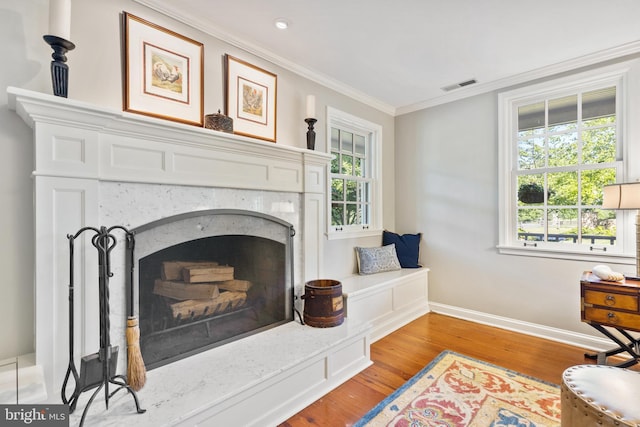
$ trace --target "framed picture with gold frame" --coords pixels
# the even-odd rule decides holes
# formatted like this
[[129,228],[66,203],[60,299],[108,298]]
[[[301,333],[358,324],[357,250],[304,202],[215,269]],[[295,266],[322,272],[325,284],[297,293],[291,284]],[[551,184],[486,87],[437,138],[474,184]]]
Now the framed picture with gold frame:
[[203,44],[126,12],[123,15],[124,43],[124,59],[125,65],[123,110],[126,111],[203,127],[204,52]]
[[225,58],[225,64],[226,86],[225,90],[226,106],[226,115],[232,118],[234,123],[234,133],[273,142],[276,142],[276,126],[277,76],[274,74],[242,60],[227,54]]

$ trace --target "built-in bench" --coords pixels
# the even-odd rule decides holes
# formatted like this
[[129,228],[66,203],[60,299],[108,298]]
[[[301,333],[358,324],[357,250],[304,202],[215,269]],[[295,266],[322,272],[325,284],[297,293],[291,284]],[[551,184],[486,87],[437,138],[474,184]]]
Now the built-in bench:
[[[369,350],[370,325],[359,324],[347,318],[339,327],[317,328],[302,325],[296,320],[268,330],[151,370],[147,374],[147,383],[138,393],[140,404],[148,412],[137,415],[132,397],[125,392],[119,392],[110,401],[108,411],[105,407],[103,395],[98,395],[88,412],[84,426],[101,427],[126,426],[193,426],[208,427],[231,426],[260,427],[278,425],[353,376],[371,365]],[[70,416],[70,425],[77,426],[93,390],[81,395],[78,409]]]
[[350,321],[363,322],[369,322],[372,326],[370,339],[372,343],[377,340],[424,314],[430,311],[428,300],[428,275],[429,269],[424,267],[416,269],[404,269],[367,275],[353,275],[341,279],[345,314]]
[[[314,328],[291,322],[250,337],[230,343],[153,370],[147,373],[147,384],[138,394],[142,407],[149,409],[145,414],[136,414],[131,397],[125,393],[114,396],[107,411],[103,402],[97,402],[92,406],[87,419],[88,424],[99,426],[134,424],[142,426],[161,425],[188,425],[215,426],[237,424],[239,419],[248,426],[276,425],[370,365],[369,344],[429,311],[427,292],[429,268],[420,268],[381,273],[366,276],[354,275],[341,279],[346,318],[342,326],[330,328]],[[72,424],[76,426],[87,401],[83,401],[71,417]],[[232,370],[231,366],[242,366],[241,370]]]

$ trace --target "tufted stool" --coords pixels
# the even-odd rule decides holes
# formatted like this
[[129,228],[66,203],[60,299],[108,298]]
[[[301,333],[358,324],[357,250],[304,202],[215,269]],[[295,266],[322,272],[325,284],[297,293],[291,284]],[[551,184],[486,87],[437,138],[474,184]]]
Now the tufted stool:
[[580,365],[567,368],[563,374],[561,389],[561,427],[618,426],[627,426],[640,427],[640,372],[610,366],[596,365]]

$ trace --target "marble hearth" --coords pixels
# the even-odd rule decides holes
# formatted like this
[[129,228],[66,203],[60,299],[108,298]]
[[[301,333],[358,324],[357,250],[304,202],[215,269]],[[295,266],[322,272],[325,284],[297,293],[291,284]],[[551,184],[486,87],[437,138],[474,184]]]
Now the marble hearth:
[[[67,235],[87,226],[121,225],[131,229],[173,215],[209,209],[240,209],[266,214],[290,223],[296,231],[293,243],[293,281],[296,295],[302,295],[306,281],[323,277],[321,253],[326,214],[326,175],[330,158],[327,154],[280,145],[108,109],[67,99],[8,87],[9,105],[34,131],[35,154],[34,184],[36,257],[35,274],[35,334],[36,364],[42,366],[50,403],[60,403],[60,389],[68,362],[68,287],[70,274]],[[296,385],[310,398],[315,398],[370,364],[367,325],[351,325],[323,330],[305,327],[295,321],[150,371],[149,386],[140,392],[141,402],[150,411],[141,418],[125,418],[141,425],[156,425],[157,419],[171,425],[196,419],[205,424],[210,414],[242,412],[241,396],[252,388],[259,402],[268,403],[269,389],[276,383]],[[99,350],[97,255],[88,240],[80,243],[75,259],[75,358]],[[112,252],[111,305],[111,343],[120,346],[118,371],[123,372],[126,366],[125,320],[127,316],[123,244]],[[247,352],[257,347],[278,349],[260,361]],[[201,373],[213,362],[224,375]],[[188,413],[165,418],[178,404]],[[313,379],[317,391],[298,383],[306,378]],[[323,381],[307,369],[322,370]],[[299,409],[302,401],[289,403]],[[267,406],[278,409],[271,401]],[[103,401],[93,405],[104,407]]]

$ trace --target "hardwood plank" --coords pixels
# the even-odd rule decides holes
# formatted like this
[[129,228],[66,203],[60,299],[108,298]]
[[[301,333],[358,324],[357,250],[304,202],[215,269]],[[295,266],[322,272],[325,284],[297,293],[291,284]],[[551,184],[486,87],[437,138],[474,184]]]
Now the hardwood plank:
[[[280,427],[317,427],[350,426],[357,421],[372,408],[413,376],[444,350],[451,350],[463,354],[559,385],[562,374],[568,367],[580,364],[594,364],[593,360],[584,357],[585,349],[556,342],[434,313],[428,313],[371,345],[371,357],[374,364],[365,370],[282,423]],[[640,371],[637,365],[631,368]]]

